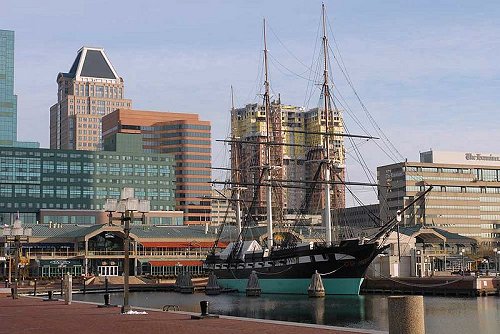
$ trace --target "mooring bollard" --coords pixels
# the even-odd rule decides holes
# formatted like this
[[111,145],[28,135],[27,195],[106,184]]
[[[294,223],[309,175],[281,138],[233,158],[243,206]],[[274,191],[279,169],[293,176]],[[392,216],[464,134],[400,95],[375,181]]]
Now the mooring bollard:
[[[209,314],[208,310],[208,306],[209,302],[205,300],[204,301],[200,301],[200,305],[201,313],[198,317],[198,315],[193,315],[192,314],[191,319],[202,319],[219,318],[219,316],[217,315],[213,315]],[[168,312],[168,308],[167,306],[167,310]],[[165,311],[165,306],[164,309]]]
[[104,304],[105,306],[109,306],[110,304],[110,295],[109,293],[105,293],[104,296]]
[[53,299],[53,292],[54,291],[50,290],[48,292],[48,297],[47,299],[43,299],[43,301],[57,301],[57,299]]
[[424,309],[423,296],[392,296],[388,298],[389,333],[390,334],[425,334]]
[[37,280],[35,277],[34,282],[34,286],[33,295],[36,296],[37,294]]
[[117,305],[114,305],[110,304],[110,294],[108,293],[106,293],[103,295],[104,299],[104,304],[97,305],[99,309],[100,308],[117,307]]
[[208,306],[209,302],[207,301],[200,301],[201,315],[204,316],[208,315]]

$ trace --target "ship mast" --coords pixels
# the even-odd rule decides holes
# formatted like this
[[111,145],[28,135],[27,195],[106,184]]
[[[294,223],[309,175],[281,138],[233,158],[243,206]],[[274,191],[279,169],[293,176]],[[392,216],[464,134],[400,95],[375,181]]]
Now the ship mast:
[[331,179],[330,172],[331,159],[330,161],[329,132],[329,109],[330,95],[328,79],[328,41],[326,33],[325,5],[322,3],[323,42],[324,63],[323,84],[323,96],[324,102],[325,124],[325,133],[323,141],[325,155],[325,159],[323,164],[325,181],[324,188],[324,194],[325,202],[323,219],[324,219],[326,231],[326,242],[327,246],[330,246],[332,242],[332,233],[331,210],[331,188],[330,183]]
[[236,119],[234,103],[234,98],[233,87],[231,84],[231,118],[233,123],[232,130],[232,140],[231,147],[234,160],[233,166],[235,166],[239,169],[233,169],[232,173],[233,181],[235,184],[232,188],[236,204],[236,220],[238,236],[241,236],[242,228],[241,212],[240,193],[241,188],[239,184],[241,180],[240,178],[239,163],[239,156],[240,152],[236,140],[235,134],[236,124],[234,124]]
[[269,142],[270,144],[270,127],[271,119],[270,114],[271,110],[269,89],[268,68],[268,54],[266,36],[266,22],[264,18],[263,23],[264,54],[265,79],[264,84],[265,91],[264,94],[264,104],[266,119],[266,132],[265,165],[264,167],[268,184],[266,188],[266,196],[267,218],[267,231],[268,239],[267,243],[268,249],[272,249],[273,243],[273,232],[272,209],[272,198],[271,175],[271,152]]

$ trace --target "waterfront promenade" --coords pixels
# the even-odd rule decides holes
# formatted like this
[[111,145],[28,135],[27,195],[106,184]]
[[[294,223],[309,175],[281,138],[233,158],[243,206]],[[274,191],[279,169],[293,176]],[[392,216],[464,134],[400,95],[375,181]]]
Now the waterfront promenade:
[[273,321],[222,316],[218,319],[192,320],[189,313],[177,313],[146,310],[147,314],[132,314],[122,315],[119,308],[99,308],[94,304],[74,302],[70,305],[65,305],[63,301],[44,302],[41,298],[24,297],[14,300],[7,294],[0,294],[0,333],[69,333],[78,334],[101,333],[105,334],[114,333],[132,334],[145,333],[151,334],[162,333],[191,334],[191,333],[218,334],[222,332],[237,333],[307,334],[320,333],[336,334],[361,333],[375,333],[380,334],[385,332],[303,324],[286,323]]

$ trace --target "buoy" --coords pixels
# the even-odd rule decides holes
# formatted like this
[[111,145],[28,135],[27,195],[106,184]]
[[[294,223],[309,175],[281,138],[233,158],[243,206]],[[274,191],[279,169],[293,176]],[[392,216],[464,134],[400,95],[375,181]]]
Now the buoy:
[[205,291],[206,295],[216,295],[220,294],[221,290],[221,288],[218,283],[216,275],[213,273],[212,272],[209,276],[207,285],[206,286]]
[[249,296],[260,296],[261,292],[261,289],[259,284],[258,277],[255,271],[252,271],[252,272],[249,277],[246,289],[246,295]]
[[325,295],[325,290],[322,282],[321,275],[316,271],[313,275],[311,279],[311,282],[308,288],[308,296],[312,298],[317,298],[324,297]]

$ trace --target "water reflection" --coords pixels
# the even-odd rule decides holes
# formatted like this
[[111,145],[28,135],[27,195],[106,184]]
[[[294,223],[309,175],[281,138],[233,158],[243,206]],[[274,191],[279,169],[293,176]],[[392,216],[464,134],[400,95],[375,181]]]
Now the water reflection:
[[[215,296],[207,296],[203,294],[184,295],[170,292],[136,292],[130,294],[130,304],[136,306],[149,307],[161,309],[166,304],[179,305],[181,310],[193,312],[200,312],[199,305],[200,300],[209,300],[209,312],[217,314],[256,318],[319,324],[347,327],[382,330],[388,330],[387,297],[374,295],[360,296],[328,296],[324,298],[310,298],[306,296],[288,295],[263,295],[259,297],[247,297],[243,294],[231,294]],[[425,297],[425,313],[426,333],[499,333],[500,323],[500,297],[464,298]],[[94,294],[74,295],[74,300],[82,300],[103,303],[103,296]],[[122,300],[122,294],[111,294],[112,303],[120,304]]]

